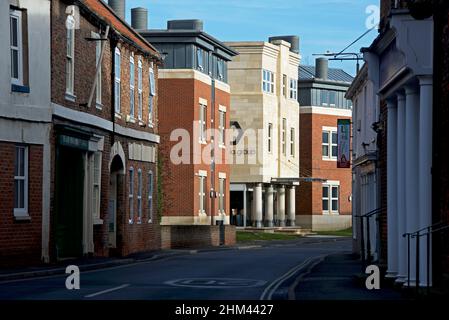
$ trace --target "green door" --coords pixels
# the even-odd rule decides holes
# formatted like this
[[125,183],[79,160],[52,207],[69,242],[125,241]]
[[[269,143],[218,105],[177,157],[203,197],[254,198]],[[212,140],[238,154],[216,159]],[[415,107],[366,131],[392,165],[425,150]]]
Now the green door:
[[80,257],[83,253],[82,241],[83,225],[83,203],[84,181],[84,161],[82,151],[76,149],[63,147],[57,147],[56,171],[55,198],[56,216],[56,246],[58,258]]

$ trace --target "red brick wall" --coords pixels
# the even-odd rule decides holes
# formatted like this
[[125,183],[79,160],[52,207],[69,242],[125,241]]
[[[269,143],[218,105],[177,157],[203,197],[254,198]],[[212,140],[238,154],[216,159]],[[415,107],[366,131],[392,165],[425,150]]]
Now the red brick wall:
[[[347,169],[337,168],[337,161],[324,161],[322,158],[322,127],[337,127],[337,120],[346,118],[337,116],[317,114],[301,114],[300,121],[300,138],[301,170],[300,175],[308,177],[321,178],[331,180],[340,181],[340,192],[339,205],[340,215],[351,215],[352,211],[352,205],[349,199],[352,193],[352,186],[351,169]],[[302,182],[296,193],[297,215],[322,215],[322,182]]]
[[[211,86],[200,81],[192,79],[160,79],[160,131],[162,143],[161,151],[164,163],[164,167],[168,169],[164,177],[164,216],[197,216],[199,211],[198,193],[199,189],[199,180],[197,174],[199,170],[207,171],[208,175],[206,181],[207,189],[211,189],[211,172],[209,163],[192,164],[195,156],[193,152],[204,152],[206,145],[200,145],[197,140],[193,138],[193,122],[199,120],[199,97],[208,101],[206,127],[211,130],[212,124],[210,120],[212,109],[214,113],[215,121],[214,129],[218,129],[219,119],[219,105],[226,106],[226,128],[229,128],[230,100],[230,94],[217,89],[215,89],[215,106],[211,106]],[[190,136],[190,153],[189,158],[190,164],[175,165],[170,160],[170,151],[179,141],[169,142],[171,132],[179,127],[187,130]],[[224,163],[225,151],[219,153],[222,149],[218,148],[218,142],[215,138],[217,162],[214,180],[216,190],[218,190],[219,182],[219,172],[225,173],[227,177],[226,182],[226,212],[229,216],[229,165]],[[207,206],[207,211],[210,216],[212,204],[210,197]],[[214,201],[214,212],[218,212],[218,197]]]
[[28,213],[32,220],[26,221],[16,221],[14,218],[14,176],[15,144],[12,143],[0,142],[0,153],[2,156],[2,165],[0,168],[0,266],[28,264],[31,263],[39,263],[41,259],[42,237],[42,191],[43,145],[28,145],[28,161],[29,165],[28,176]]

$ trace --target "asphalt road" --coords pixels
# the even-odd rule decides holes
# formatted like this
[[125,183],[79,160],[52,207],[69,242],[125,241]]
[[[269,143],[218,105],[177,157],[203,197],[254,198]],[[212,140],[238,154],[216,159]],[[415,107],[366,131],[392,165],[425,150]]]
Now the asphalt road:
[[307,263],[324,255],[339,252],[349,252],[351,248],[351,241],[346,239],[327,241],[310,243],[296,242],[274,242],[267,246],[256,248],[250,247],[238,250],[220,250],[172,256],[158,260],[142,262],[105,269],[81,272],[79,290],[68,290],[65,285],[66,277],[62,275],[5,282],[0,282],[0,300],[22,299],[29,300],[112,300],[116,299],[127,300],[238,300],[246,299],[250,300],[269,299],[275,297],[277,290]]

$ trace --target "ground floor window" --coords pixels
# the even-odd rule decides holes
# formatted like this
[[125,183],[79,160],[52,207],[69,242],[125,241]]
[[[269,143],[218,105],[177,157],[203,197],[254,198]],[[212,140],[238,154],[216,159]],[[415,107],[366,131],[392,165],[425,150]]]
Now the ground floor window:
[[206,184],[207,175],[201,175],[200,173],[199,178],[199,199],[198,197],[199,203],[199,213],[204,214],[206,214],[206,198],[206,189],[207,191]]
[[323,184],[322,189],[322,208],[323,214],[338,214],[339,212],[339,185],[335,184]]
[[225,194],[226,192],[226,178],[219,178],[219,191],[218,195],[219,199],[219,213],[224,214],[225,214],[226,202]]
[[24,216],[28,215],[28,147],[23,145],[16,145],[15,148],[14,171],[14,216]]

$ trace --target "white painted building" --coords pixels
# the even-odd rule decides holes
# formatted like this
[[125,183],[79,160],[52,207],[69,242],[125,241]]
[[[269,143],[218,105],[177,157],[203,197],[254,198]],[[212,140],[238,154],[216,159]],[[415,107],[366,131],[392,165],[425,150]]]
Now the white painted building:
[[[0,243],[6,244],[5,248],[0,244],[0,251],[10,253],[12,260],[17,255],[30,255],[29,259],[42,259],[48,262],[49,254],[49,213],[50,191],[50,145],[49,141],[51,125],[50,92],[51,75],[50,60],[51,55],[50,26],[50,0],[8,0],[0,2],[0,40],[3,45],[0,49],[0,155],[2,160],[0,178],[4,187],[2,194],[12,191],[2,202],[1,209],[0,234],[13,234],[12,239],[1,239]],[[29,234],[35,229],[40,227],[43,233]],[[41,194],[34,194],[34,190],[39,190]],[[12,163],[14,167],[8,167]],[[14,249],[17,244],[18,249]]]

